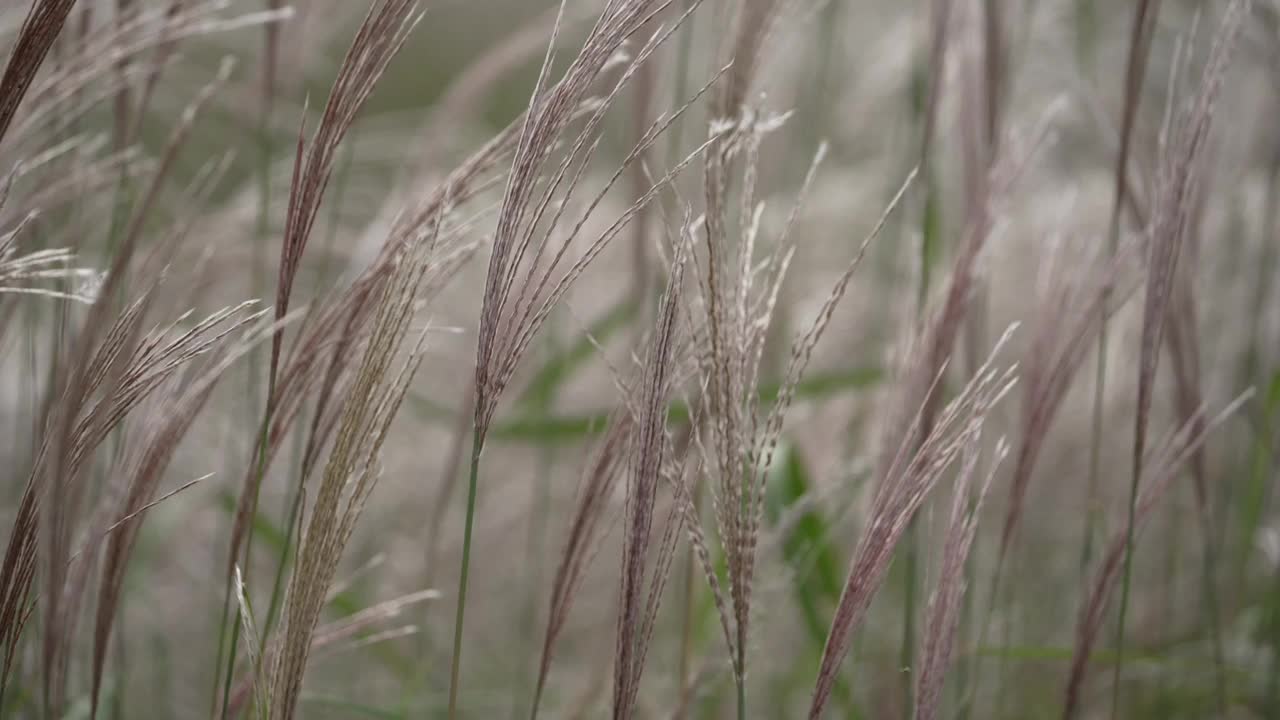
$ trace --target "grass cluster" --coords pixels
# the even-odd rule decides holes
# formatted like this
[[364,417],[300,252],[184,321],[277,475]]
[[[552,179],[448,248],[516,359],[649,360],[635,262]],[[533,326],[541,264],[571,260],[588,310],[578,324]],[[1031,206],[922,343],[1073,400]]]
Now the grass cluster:
[[1259,1],[770,0],[23,0],[0,7],[0,453],[0,718],[772,718],[1280,718],[1280,140],[1275,131],[1280,3]]

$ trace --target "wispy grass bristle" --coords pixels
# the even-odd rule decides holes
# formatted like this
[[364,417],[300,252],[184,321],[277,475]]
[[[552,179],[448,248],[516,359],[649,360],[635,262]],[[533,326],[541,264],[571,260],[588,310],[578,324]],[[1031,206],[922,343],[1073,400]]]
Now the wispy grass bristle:
[[[912,518],[948,469],[970,447],[980,439],[982,425],[990,411],[1012,388],[1016,381],[1015,368],[1001,370],[995,366],[995,356],[1009,338],[1008,330],[990,357],[960,393],[939,412],[928,434],[917,444],[904,444],[877,485],[866,527],[855,550],[831,628],[808,713],[809,718],[821,718],[834,687],[836,674],[851,645],[853,631],[861,622],[887,570],[895,548]],[[923,406],[908,428],[906,437],[915,437],[923,417]]]
[[485,0],[17,0],[0,6],[0,464],[0,719],[388,717],[749,718],[1280,717],[1280,459],[1280,139],[1271,126],[1280,107],[1278,3],[751,0]]

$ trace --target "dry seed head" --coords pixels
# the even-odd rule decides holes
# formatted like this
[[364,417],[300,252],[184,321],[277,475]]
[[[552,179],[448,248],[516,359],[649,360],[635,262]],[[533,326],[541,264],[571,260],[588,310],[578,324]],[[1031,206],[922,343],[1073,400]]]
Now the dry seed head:
[[[983,424],[991,410],[1012,388],[1016,381],[1016,366],[1001,370],[995,367],[996,356],[1015,330],[1011,326],[997,343],[989,358],[960,393],[940,411],[929,431],[916,447],[904,447],[897,453],[875,495],[868,520],[854,555],[828,637],[808,715],[813,720],[821,717],[834,687],[837,672],[852,643],[853,633],[865,616],[875,592],[883,580],[896,547],[911,519],[951,465],[978,442]],[[905,434],[907,438],[916,438],[925,409],[922,405]]]
[[1127,520],[1113,533],[1079,611],[1072,658],[1064,692],[1063,719],[1071,720],[1079,711],[1083,686],[1094,644],[1106,618],[1107,605],[1119,577],[1129,536],[1145,523],[1156,506],[1167,493],[1183,465],[1207,441],[1209,434],[1233,415],[1252,397],[1254,391],[1250,390],[1239,396],[1214,417],[1206,419],[1205,407],[1200,407],[1192,417],[1149,453],[1145,460],[1132,525]]
[[[588,265],[661,189],[704,148],[699,148],[639,198],[562,271],[558,270],[585,224],[620,177],[687,108],[688,104],[652,124],[567,233],[559,230],[562,217],[600,141],[600,127],[606,112],[637,71],[701,3],[696,0],[670,27],[657,29],[633,56],[598,106],[590,111],[581,130],[557,165],[552,163],[553,154],[589,92],[626,42],[671,4],[671,0],[610,0],[561,80],[553,85],[549,80],[550,61],[564,11],[563,3],[523,124],[499,214],[486,280],[477,347],[475,423],[477,438],[482,444],[500,398],[520,359],[553,306]],[[544,171],[549,165],[556,169],[545,178]],[[553,241],[558,231],[565,237]]]

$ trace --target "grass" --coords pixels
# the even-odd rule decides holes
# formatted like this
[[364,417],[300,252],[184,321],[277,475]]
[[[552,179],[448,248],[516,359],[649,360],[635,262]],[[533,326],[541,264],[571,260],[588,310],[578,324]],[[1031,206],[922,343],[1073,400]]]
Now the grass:
[[1271,717],[1280,712],[1280,354],[1277,137],[1265,121],[1280,103],[1271,75],[1280,10],[1264,2],[981,1],[437,0],[23,0],[0,13],[0,405],[8,478],[0,483],[0,717],[680,718]]

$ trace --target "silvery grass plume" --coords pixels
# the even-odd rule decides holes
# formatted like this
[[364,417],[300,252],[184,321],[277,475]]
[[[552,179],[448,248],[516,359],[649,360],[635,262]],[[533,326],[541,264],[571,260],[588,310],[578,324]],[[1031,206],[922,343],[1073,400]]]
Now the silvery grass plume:
[[[337,149],[393,57],[398,53],[420,18],[414,0],[378,0],[372,4],[351,45],[334,81],[321,119],[309,146],[304,143],[304,128],[300,128],[280,258],[276,302],[277,319],[287,314],[294,281],[332,173]],[[279,332],[273,340],[269,376],[269,387],[273,386],[278,367],[283,337]]]
[[[261,317],[262,312],[252,312],[253,301],[217,312],[186,329],[179,327],[188,316],[137,341],[135,337],[121,336],[122,366],[102,368],[102,399],[92,400],[73,436],[70,465],[60,466],[61,475],[50,476],[49,493],[54,503],[46,504],[52,533],[48,572],[44,657],[46,672],[52,669],[50,695],[55,706],[60,704],[71,656],[71,646],[89,580],[98,559],[97,529],[102,524],[89,520],[88,544],[64,561],[64,553],[73,545],[89,482],[80,470],[87,468],[93,452],[116,428],[123,427],[127,415],[154,394],[165,394],[165,385],[184,367],[203,356],[224,350],[228,335]],[[137,474],[132,474],[132,482],[144,479]]]
[[1129,176],[1129,166],[1132,153],[1134,131],[1141,102],[1153,37],[1161,6],[1161,0],[1139,0],[1135,6],[1124,75],[1123,106],[1114,174],[1113,195],[1109,227],[1110,243],[1114,248],[1119,241],[1121,214],[1126,204],[1132,209],[1136,206],[1137,200],[1133,193]]
[[997,444],[996,455],[975,497],[971,499],[971,488],[981,452],[980,437],[965,448],[959,473],[953,488],[952,507],[947,531],[942,550],[942,562],[934,592],[929,604],[926,623],[920,643],[919,666],[915,671],[914,717],[918,720],[932,720],[939,715],[946,676],[951,662],[966,589],[965,566],[975,537],[982,508],[998,467],[1008,452],[1003,439]]
[[[854,631],[865,616],[875,592],[885,577],[895,548],[913,517],[949,468],[980,440],[981,429],[991,411],[1016,383],[1016,366],[1001,370],[995,366],[996,357],[1014,330],[1011,326],[996,344],[990,356],[956,397],[937,414],[928,434],[918,443],[903,443],[876,487],[865,529],[855,551],[828,637],[808,715],[813,720],[821,717],[834,687],[840,664],[851,646]],[[908,438],[918,437],[925,409],[921,406],[903,435]],[[931,388],[923,393],[913,393],[911,397],[931,396]]]
[[[710,143],[705,143],[672,168],[571,259],[567,257],[603,200],[627,169],[708,89],[707,85],[673,113],[659,116],[641,136],[613,174],[604,181],[571,226],[561,225],[602,138],[602,122],[611,107],[639,69],[701,3],[696,0],[668,27],[657,27],[630,59],[622,58],[624,68],[602,97],[591,102],[574,138],[566,135],[598,80],[618,59],[625,43],[673,4],[673,0],[609,0],[561,80],[551,85],[548,77],[566,3],[561,8],[521,129],[498,215],[486,280],[477,340],[472,457],[457,604],[450,686],[450,718],[457,716],[460,667],[477,479],[482,448],[502,394],[533,339],[557,302],[604,248]],[[564,146],[559,162],[552,157]]]
[[[137,298],[113,318],[125,279],[132,274],[134,255],[161,188],[199,113],[231,71],[225,62],[216,79],[199,92],[172,130],[155,171],[127,223],[106,277],[72,342],[68,354],[55,360],[59,364],[58,382],[48,389],[40,430],[39,447],[12,530],[0,582],[0,615],[11,620],[0,631],[0,641],[11,658],[25,623],[20,616],[31,611],[25,606],[34,576],[37,535],[45,537],[46,588],[41,598],[46,619],[43,648],[45,710],[52,711],[63,705],[70,636],[84,583],[68,586],[72,539],[86,489],[81,470],[98,445],[141,401],[182,364],[207,350],[207,335],[244,308],[221,312],[170,343],[165,335],[144,337],[143,323],[154,300],[157,281],[149,281]],[[162,277],[165,260],[183,237],[175,232],[151,248],[139,273],[144,277]]]
[[1018,438],[996,564],[993,583],[997,583],[1006,554],[1015,546],[1014,540],[1026,503],[1026,498],[1041,451],[1076,375],[1093,345],[1101,324],[1126,303],[1136,285],[1130,278],[1136,275],[1140,263],[1138,242],[1128,243],[1116,253],[1105,256],[1099,250],[1073,268],[1064,258],[1067,245],[1061,241],[1051,244],[1048,257],[1041,268],[1031,338],[1022,362],[1022,392]]
[[392,364],[402,353],[424,280],[432,266],[440,218],[436,220],[430,235],[403,247],[392,276],[381,292],[359,365],[344,399],[341,420],[319,485],[289,585],[283,613],[282,640],[272,668],[268,696],[272,717],[291,718],[296,712],[304,674],[315,631],[341,556],[364,506],[380,475],[379,454],[400,404],[419,363],[425,333],[421,334],[398,373],[392,373]]
[[[198,114],[228,77],[232,66],[225,60],[216,77],[181,114],[124,229],[110,267],[99,287],[82,291],[91,305],[57,386],[51,388],[40,448],[6,558],[4,612],[27,593],[32,578],[18,570],[41,523],[46,526],[49,574],[42,603],[47,603],[44,654],[46,708],[62,705],[71,640],[88,577],[97,561],[96,552],[68,554],[86,488],[80,469],[107,435],[122,424],[125,417],[183,364],[210,349],[209,333],[221,331],[219,324],[236,320],[248,305],[222,311],[178,337],[170,347],[162,343],[168,336],[142,338],[142,325],[155,298],[156,288],[151,281],[111,324],[111,314],[122,293],[123,278],[129,277],[145,229],[180,150],[191,133]],[[144,278],[163,273],[189,226],[189,210],[146,253],[137,274]],[[199,172],[187,195],[206,189],[225,167],[225,163],[211,163]],[[8,652],[13,652],[22,623],[8,626]],[[46,159],[38,157],[22,168],[23,172]],[[40,503],[45,492],[56,502]],[[186,315],[168,330],[174,334]],[[47,518],[39,518],[42,504]]]
[[[530,716],[537,717],[559,637],[565,627],[588,566],[600,548],[610,526],[601,524],[619,479],[627,472],[634,453],[632,446],[638,435],[637,424],[647,415],[642,394],[645,365],[641,364],[640,388],[615,374],[615,380],[622,395],[622,403],[609,417],[604,435],[583,472],[567,537],[553,581],[546,628]],[[673,391],[694,374],[687,366],[694,353],[692,332],[674,333],[666,352],[671,370],[666,382]],[[687,305],[680,300],[680,285],[693,241],[688,216],[675,243],[676,253],[671,266],[681,277],[671,277],[660,308],[669,308],[668,301],[687,314]],[[678,499],[684,480],[675,476],[673,469],[662,470],[663,481],[675,484],[676,510],[682,510],[683,501]],[[625,673],[629,664],[638,675],[643,669],[643,657],[637,662],[634,657],[619,667],[618,673]],[[619,674],[617,685],[638,684],[639,680],[624,680]],[[654,333],[665,329],[660,323]],[[687,448],[673,452],[686,453]]]
[[673,503],[655,539],[654,522],[660,484],[683,481],[685,457],[672,459],[671,440],[665,430],[673,379],[679,376],[676,349],[679,343],[678,320],[688,246],[683,243],[677,246],[666,291],[660,305],[638,393],[638,412],[632,425],[627,457],[627,482],[611,715],[616,720],[634,718],[647,654],[683,520],[679,503]]
[[[361,341],[375,307],[377,294],[393,272],[398,253],[442,215],[444,224],[436,239],[436,261],[423,291],[429,296],[475,253],[478,242],[467,237],[478,219],[450,220],[457,209],[488,187],[493,170],[515,147],[514,124],[485,144],[447,176],[412,205],[400,208],[375,258],[349,285],[312,303],[280,364],[277,388],[270,407],[271,427],[254,452],[262,467],[247,467],[243,486],[250,488],[257,474],[268,469],[308,401],[314,400],[298,483],[306,483],[342,412],[332,401],[349,381],[355,356],[351,349]],[[249,516],[247,503],[237,512],[235,536],[248,528]],[[235,558],[229,558],[228,573]]]
[[[310,476],[341,415],[341,407],[334,403],[351,381],[358,348],[367,335],[379,294],[395,271],[398,253],[433,225],[432,217],[442,215],[441,223],[448,223],[455,204],[446,197],[456,185],[469,182],[469,166],[463,166],[420,206],[400,215],[374,260],[348,285],[318,300],[306,312],[295,337],[280,365],[276,390],[269,406],[271,429],[258,439],[254,454],[260,461],[245,469],[244,487],[251,487],[274,461],[291,429],[298,424],[307,405],[312,405],[298,482],[300,488]],[[430,297],[473,253],[477,244],[466,236],[474,223],[462,220],[435,232],[435,261],[424,283],[423,294]],[[235,537],[241,537],[251,516],[247,505],[237,512]],[[465,201],[473,191],[460,186],[458,201]]]
[[1133,458],[1135,474],[1140,475],[1154,382],[1182,248],[1188,235],[1195,231],[1191,224],[1195,218],[1204,160],[1219,92],[1229,66],[1239,32],[1250,6],[1249,0],[1233,0],[1220,26],[1196,96],[1177,116],[1168,119],[1171,124],[1162,131],[1160,165],[1157,171],[1154,201],[1148,234],[1148,280],[1145,294],[1138,380],[1138,410],[1135,416],[1135,434]]
[[[708,161],[708,210],[701,227],[706,233],[706,269],[700,284],[707,349],[701,361],[708,414],[705,466],[709,468],[716,533],[725,555],[728,572],[728,598],[712,565],[693,502],[696,488],[685,488],[681,494],[693,548],[717,606],[739,694],[739,714],[745,713],[746,650],[749,639],[752,592],[766,481],[781,433],[784,418],[811,357],[870,242],[877,237],[913,179],[912,173],[857,250],[807,330],[794,340],[779,396],[770,409],[759,406],[760,365],[777,298],[796,245],[791,233],[826,150],[820,148],[772,250],[761,264],[754,264],[763,206],[755,196],[759,146],[765,134],[778,126],[782,120],[747,112],[735,127],[712,130],[723,142],[717,162]],[[738,152],[744,157],[739,216],[743,224],[741,240],[730,239],[725,205],[719,203],[724,178],[711,177],[725,168]]]
[[[270,433],[260,438],[259,449],[263,470],[278,453],[292,425],[297,423],[307,402],[313,405],[311,420],[305,431],[305,441],[287,520],[283,548],[261,631],[267,652],[257,660],[272,657],[276,641],[272,634],[285,571],[302,515],[308,482],[335,432],[339,432],[347,410],[341,399],[348,396],[360,378],[360,353],[377,326],[380,299],[397,278],[404,253],[420,252],[424,243],[430,249],[416,292],[419,303],[429,302],[475,250],[476,244],[464,237],[474,223],[468,219],[443,228],[453,210],[448,182],[418,207],[402,213],[385,240],[377,258],[347,287],[333,294],[306,314],[304,324],[281,371]],[[258,683],[261,664],[248,673],[253,683]],[[464,182],[467,178],[466,165],[452,177]],[[434,218],[417,217],[431,207]],[[224,701],[229,709],[235,704],[229,695]],[[460,190],[464,198],[471,192]]]
[[717,93],[715,107],[718,119],[725,120],[737,117],[744,112],[755,85],[759,68],[767,57],[766,46],[784,10],[793,4],[792,0],[757,0],[733,4],[733,19],[728,25],[730,31],[726,37],[728,44],[727,53],[722,47],[722,53],[731,58],[733,68]]
[[[49,574],[44,601],[49,604],[44,645],[46,707],[62,705],[70,638],[84,585],[83,576],[63,595],[72,528],[86,489],[79,472],[86,458],[159,381],[192,356],[182,356],[183,344],[167,350],[151,338],[140,339],[142,325],[155,299],[155,285],[144,286],[137,300],[126,306],[112,325],[110,318],[132,265],[146,227],[180,151],[191,134],[198,115],[229,76],[232,63],[224,62],[216,78],[199,92],[175,126],[124,228],[112,261],[68,357],[61,384],[52,388],[40,453],[27,491],[37,493],[38,482],[53,501],[47,508]],[[138,272],[141,277],[159,275],[186,234],[181,222],[148,251]],[[30,524],[18,523],[10,543],[11,557],[20,557],[23,551],[14,541],[24,533],[34,534],[39,519],[33,516]],[[107,403],[94,399],[106,387],[126,397]],[[182,336],[182,342],[199,344],[206,325],[196,325],[196,332]],[[12,586],[5,603],[17,602],[26,591]],[[199,173],[194,188],[219,173]],[[214,315],[212,320],[222,321],[231,316]],[[36,496],[30,507],[34,515]]]
[[[544,47],[547,33],[595,14],[591,7],[564,8],[564,16],[559,5],[540,15],[533,23],[513,33],[511,38],[473,63],[448,86],[431,117],[424,137],[435,137],[461,125],[468,110],[473,109],[487,91],[520,62]],[[473,427],[476,386],[470,385],[465,389],[459,412],[459,422],[441,475],[443,479],[432,504],[434,509],[429,528],[427,546],[427,576],[434,576],[438,563],[441,528],[456,487],[469,430]],[[490,143],[491,148],[501,145],[504,157],[522,136],[527,111],[519,116]],[[577,120],[589,117],[600,109],[587,102],[581,104],[576,112]],[[632,163],[633,169],[644,169],[642,151]],[[439,147],[423,147],[429,158],[438,153]],[[431,173],[430,166],[424,163],[425,171]]]
[[669,27],[658,27],[629,61],[605,96],[594,101],[578,133],[558,163],[552,157],[597,79],[617,60],[624,43],[670,5],[673,0],[610,0],[580,51],[559,82],[548,87],[552,51],[561,26],[558,22],[525,118],[499,213],[488,270],[478,338],[475,419],[478,438],[482,444],[499,400],[521,358],[554,305],[611,240],[707,145],[697,148],[642,195],[560,272],[561,266],[589,220],[626,169],[705,91],[706,87],[676,111],[656,119],[560,239],[554,239],[591,160],[599,146],[601,125],[608,110],[639,69],[701,3],[696,1]]
[[[353,39],[332,86],[325,108],[310,144],[305,143],[305,126],[299,130],[278,270],[275,313],[278,320],[288,313],[294,282],[333,170],[337,149],[377,82],[420,18],[414,0],[375,0]],[[239,558],[242,539],[252,532],[248,520],[255,513],[266,464],[264,441],[260,443],[237,505],[236,520],[232,532],[228,558],[229,567]],[[267,380],[267,395],[262,434],[269,435],[275,405],[279,403],[279,372],[284,340],[283,328],[278,328],[272,340]]]
[[44,534],[46,583],[40,600],[45,631],[43,650],[47,708],[62,707],[72,637],[89,569],[96,560],[96,539],[86,546],[91,552],[72,553],[71,547],[87,487],[84,471],[96,449],[135,409],[185,366],[220,347],[228,335],[261,315],[249,312],[252,302],[222,310],[184,330],[185,315],[171,325],[143,334],[145,298],[129,305],[90,356],[83,357],[83,379],[74,396],[68,391],[54,401],[41,438],[41,445],[18,507],[0,578],[0,637],[5,657],[0,689],[8,678],[27,618],[38,607],[28,599],[37,568],[38,535]]
[[1254,393],[1250,390],[1238,397],[1216,416],[1207,419],[1205,407],[1199,408],[1193,417],[1150,451],[1144,459],[1142,477],[1138,490],[1138,497],[1126,521],[1111,537],[1078,615],[1073,652],[1065,687],[1062,717],[1067,720],[1076,717],[1080,709],[1081,695],[1094,645],[1105,621],[1107,604],[1121,575],[1125,555],[1138,530],[1166,494],[1186,463],[1207,440],[1208,435],[1237,411]]
[[599,547],[608,528],[602,521],[619,478],[625,470],[635,420],[625,404],[610,415],[605,433],[582,472],[573,512],[558,565],[553,579],[546,626],[530,713],[531,719],[537,716],[558,640],[567,623],[575,599],[581,587],[586,570]]
[[[116,102],[125,87],[141,84],[142,90],[124,114],[134,119],[124,138],[131,143],[137,139],[139,126],[154,97],[154,90],[164,70],[173,64],[180,42],[255,26],[275,24],[292,17],[292,9],[239,10],[237,0],[199,0],[178,3],[172,0],[164,7],[137,7],[122,15],[117,23],[106,23],[89,31],[89,27],[61,47],[57,64],[33,79],[29,77],[22,91],[27,95],[21,114],[7,106],[13,96],[0,92],[0,121],[6,112],[14,114],[7,121],[9,145],[50,144],[63,141],[90,113],[109,101]],[[18,75],[36,71],[24,63],[16,69],[14,53],[2,85],[8,91],[9,68],[15,72],[13,91],[18,92]],[[45,1],[36,6],[71,5],[75,4]],[[114,141],[112,151],[128,152]],[[31,61],[31,48],[26,48],[27,62]],[[29,16],[28,25],[40,11]],[[47,13],[42,22],[49,23]]]
[[1132,536],[1146,451],[1146,443],[1154,384],[1181,250],[1196,215],[1198,189],[1205,166],[1204,158],[1219,94],[1242,26],[1252,7],[1249,0],[1232,0],[1217,32],[1196,94],[1189,105],[1174,117],[1168,115],[1161,139],[1161,150],[1151,217],[1148,230],[1147,277],[1139,355],[1131,482],[1128,504],[1128,537],[1125,545],[1123,578],[1116,639],[1118,655],[1112,701],[1118,701],[1123,665],[1124,630],[1128,601],[1133,548]]
[[[75,254],[68,248],[54,248],[34,251],[23,255],[18,255],[18,238],[34,218],[35,214],[28,214],[12,229],[0,236],[0,294],[19,294],[34,295],[56,299],[65,299],[87,304],[93,302],[92,281],[97,275],[92,269],[71,267]],[[35,283],[53,280],[65,280],[76,281],[76,285],[69,291],[41,286]],[[6,308],[0,304],[0,336],[4,332],[7,316]]]
[[[0,198],[7,199],[15,187],[19,188],[13,195],[20,196],[20,202],[8,201],[21,206],[35,219],[59,217],[58,213],[70,206],[107,198],[107,190],[114,189],[121,181],[138,182],[153,175],[157,161],[145,155],[137,144],[118,152],[103,152],[110,140],[103,134],[82,134],[71,136],[17,162],[4,182],[4,189],[0,191]],[[71,240],[70,252],[75,250],[79,238]]]
[[123,590],[126,568],[141,529],[143,512],[157,503],[156,494],[177,448],[205,407],[218,382],[235,363],[270,335],[271,326],[257,321],[269,312],[264,309],[245,316],[240,322],[246,329],[235,343],[223,343],[212,351],[203,368],[193,369],[182,382],[175,382],[140,420],[138,429],[129,436],[116,479],[102,502],[104,529],[90,534],[91,538],[106,537],[94,622],[90,715],[96,718],[107,654]]
[[[938,306],[925,320],[926,328],[921,340],[921,357],[909,367],[910,377],[904,380],[903,389],[909,396],[896,407],[899,414],[890,421],[889,431],[883,436],[879,472],[882,482],[885,464],[895,458],[903,442],[919,442],[928,432],[941,401],[933,380],[953,355],[962,329],[970,315],[975,289],[980,282],[981,262],[1001,204],[1010,194],[1049,135],[1057,107],[1051,105],[1037,121],[1024,142],[1012,135],[990,149],[993,155],[983,169],[979,191],[970,199],[966,219]],[[914,429],[915,437],[903,434],[918,406],[923,408],[922,422]]]
[[76,0],[34,0],[20,30],[0,80],[0,142],[4,139],[21,104],[47,54],[52,47],[74,5]]
[[[877,491],[895,482],[905,452],[908,456],[930,438],[944,399],[941,389],[945,371],[956,350],[963,328],[980,329],[982,306],[980,302],[982,261],[1001,203],[1007,198],[1047,136],[1056,108],[1051,105],[1030,133],[1030,142],[1017,143],[1018,137],[988,138],[984,161],[969,164],[970,188],[964,223],[951,266],[942,287],[940,300],[935,308],[927,311],[930,272],[922,251],[916,324],[922,326],[914,340],[893,400],[887,410],[880,435],[874,475]],[[910,665],[916,642],[913,626],[916,579],[909,568],[907,582],[908,609],[901,648],[903,665]],[[823,690],[821,679],[811,712],[820,713],[830,687]],[[913,688],[908,681],[902,684],[906,705],[911,705]],[[972,332],[969,341],[977,344],[979,332]],[[845,651],[839,652],[831,671],[838,665]],[[981,350],[971,349],[970,355],[976,358]],[[871,589],[863,589],[867,594],[865,601],[869,603]],[[834,647],[828,637],[828,651]],[[885,561],[892,556],[891,547]]]
[[[395,273],[401,254],[430,234],[434,257],[421,285],[420,296],[430,298],[475,252],[478,242],[467,237],[479,218],[451,219],[458,206],[471,200],[489,185],[489,176],[515,146],[517,124],[513,124],[486,143],[419,199],[398,210],[376,256],[349,285],[317,301],[309,308],[298,332],[279,365],[277,385],[268,405],[269,429],[262,434],[254,451],[257,462],[247,467],[243,487],[254,492],[308,403],[313,406],[286,531],[286,547],[291,544],[304,496],[304,489],[345,411],[338,399],[344,395],[352,383],[359,347],[365,341],[382,292]],[[227,570],[229,578],[238,557],[238,544],[249,529],[255,495],[245,492],[237,509]],[[278,574],[263,629],[269,649],[276,600],[283,575]]]
[[[750,157],[751,153],[741,153],[743,142],[759,144],[761,133],[776,129],[786,120],[786,115],[760,118],[758,110],[748,104],[766,40],[782,6],[781,0],[765,0],[735,4],[732,25],[730,60],[726,79],[718,87],[713,101],[710,139],[712,146],[706,154],[703,177],[704,212],[703,219],[707,240],[707,275],[704,302],[708,304],[711,321],[710,338],[714,358],[724,354],[719,347],[726,329],[717,325],[729,300],[720,286],[729,280],[720,278],[721,272],[738,272],[731,260],[721,259],[720,254],[733,251],[729,246],[722,246],[729,232],[725,225],[733,215],[729,197],[730,179],[735,158]],[[745,227],[750,221],[754,208],[747,207],[738,219]],[[743,173],[744,179],[754,183],[756,168],[747,166]],[[753,189],[740,194],[744,204],[755,201]],[[718,397],[713,396],[711,415],[716,415]],[[750,263],[755,260],[747,255],[745,262]]]

